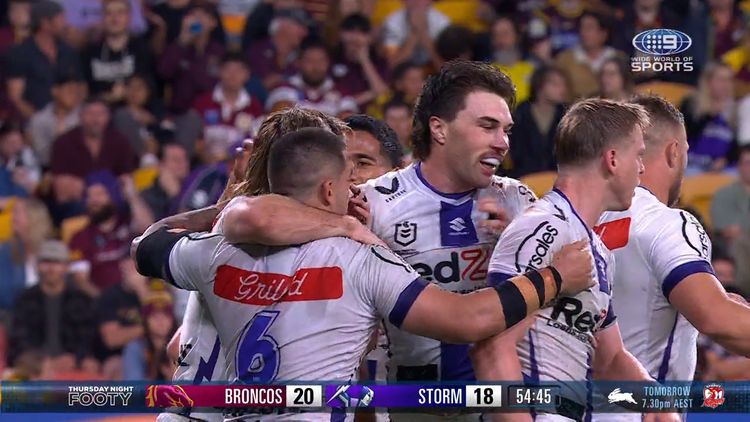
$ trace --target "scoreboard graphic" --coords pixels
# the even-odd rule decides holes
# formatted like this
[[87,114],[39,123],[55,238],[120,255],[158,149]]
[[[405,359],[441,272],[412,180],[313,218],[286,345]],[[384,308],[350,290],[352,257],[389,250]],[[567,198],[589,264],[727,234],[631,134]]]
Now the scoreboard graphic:
[[524,385],[508,383],[488,384],[353,384],[317,383],[274,385],[228,385],[224,384],[186,385],[130,383],[100,383],[96,384],[49,382],[29,383],[5,382],[0,385],[0,413],[92,412],[103,413],[127,413],[160,412],[166,409],[187,408],[219,412],[240,410],[244,413],[331,412],[341,411],[352,412],[362,408],[374,408],[378,411],[398,410],[411,411],[463,412],[468,413],[535,411],[557,413],[557,409],[570,404],[571,388],[592,388],[591,402],[586,405],[597,412],[653,412],[750,413],[750,383],[672,383],[666,384],[623,382]]

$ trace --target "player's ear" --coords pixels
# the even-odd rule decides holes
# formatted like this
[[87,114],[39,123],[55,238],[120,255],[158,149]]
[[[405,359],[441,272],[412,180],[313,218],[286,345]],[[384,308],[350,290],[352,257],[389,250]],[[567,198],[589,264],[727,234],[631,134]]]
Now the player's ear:
[[606,170],[606,174],[613,174],[617,166],[617,150],[613,148],[605,151],[603,158],[603,165]]
[[679,143],[676,139],[668,142],[664,152],[669,168],[674,168],[680,165],[679,160]]
[[445,144],[446,136],[446,126],[444,121],[440,118],[436,116],[431,116],[429,120],[429,127],[432,140],[436,141],[438,144],[443,145]]
[[334,181],[329,179],[325,179],[322,183],[320,187],[320,197],[322,204],[326,207],[330,207],[334,202]]

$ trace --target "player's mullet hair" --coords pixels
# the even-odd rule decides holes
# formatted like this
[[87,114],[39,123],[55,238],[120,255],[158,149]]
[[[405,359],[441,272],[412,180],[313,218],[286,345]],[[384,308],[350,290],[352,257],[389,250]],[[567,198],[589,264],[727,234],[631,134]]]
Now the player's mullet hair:
[[646,154],[656,150],[656,147],[672,139],[663,136],[661,129],[666,126],[674,129],[684,127],[684,115],[666,99],[656,94],[643,94],[633,97],[629,102],[640,105],[647,111],[650,121],[650,125],[644,132],[644,139],[646,147]]
[[561,169],[565,167],[585,165],[600,157],[603,152],[619,143],[630,135],[635,129],[644,130],[649,126],[649,117],[646,111],[641,105],[596,98],[592,98],[577,102],[566,112],[558,126],[555,138],[555,148],[558,164]]
[[454,60],[443,65],[438,74],[430,76],[426,81],[415,106],[413,118],[412,140],[413,154],[416,160],[424,160],[430,155],[432,138],[429,123],[430,117],[435,116],[449,122],[455,119],[456,115],[465,107],[466,97],[472,92],[487,92],[496,94],[504,99],[508,104],[509,108],[513,109],[515,102],[515,87],[507,75],[491,64],[476,61]]
[[286,195],[302,201],[327,177],[336,177],[340,176],[346,165],[345,153],[346,145],[344,138],[325,129],[308,127],[286,134],[273,142],[268,157],[268,169],[267,176],[272,193]]
[[289,109],[271,114],[262,124],[254,141],[253,151],[250,157],[244,180],[236,186],[230,197],[245,196],[255,196],[270,193],[270,188],[268,178],[268,158],[271,147],[275,140],[288,133],[308,127],[322,128],[340,136],[349,130],[345,123],[334,117],[315,110],[298,107],[293,107]]

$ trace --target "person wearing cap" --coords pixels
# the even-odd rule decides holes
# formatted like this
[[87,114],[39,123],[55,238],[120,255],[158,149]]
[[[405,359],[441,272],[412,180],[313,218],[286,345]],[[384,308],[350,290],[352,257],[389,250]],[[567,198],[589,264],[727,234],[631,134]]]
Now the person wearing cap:
[[31,27],[33,35],[20,44],[14,47],[6,54],[4,71],[6,78],[6,88],[9,99],[24,118],[29,118],[36,111],[41,109],[52,100],[51,90],[57,75],[67,73],[75,75],[81,75],[80,60],[77,53],[60,39],[65,29],[65,18],[62,7],[54,0],[40,0],[33,2],[31,9]]
[[69,250],[65,244],[57,240],[48,240],[41,245],[38,255],[39,284],[24,290],[17,300],[13,310],[9,341],[9,362],[13,362],[24,352],[35,349],[42,350],[48,356],[56,358],[63,357],[71,358],[80,364],[85,360],[92,359],[92,348],[96,330],[91,299],[65,279],[69,268]]
[[119,266],[120,259],[128,254],[128,246],[133,233],[139,232],[153,221],[151,212],[132,186],[125,186],[121,189],[118,181],[113,174],[107,171],[99,171],[91,174],[86,178],[85,202],[88,225],[74,235],[70,242],[72,263],[71,270],[80,289],[93,297],[97,297],[105,289],[121,281],[121,274]]

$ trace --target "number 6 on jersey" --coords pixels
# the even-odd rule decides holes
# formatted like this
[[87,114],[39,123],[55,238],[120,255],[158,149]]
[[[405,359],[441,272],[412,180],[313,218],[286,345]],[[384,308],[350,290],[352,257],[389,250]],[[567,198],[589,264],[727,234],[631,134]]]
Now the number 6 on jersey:
[[273,381],[278,373],[280,361],[278,344],[267,332],[281,311],[261,311],[255,315],[251,321],[247,324],[240,338],[239,345],[237,349],[236,360],[237,376],[243,383],[267,383]]

